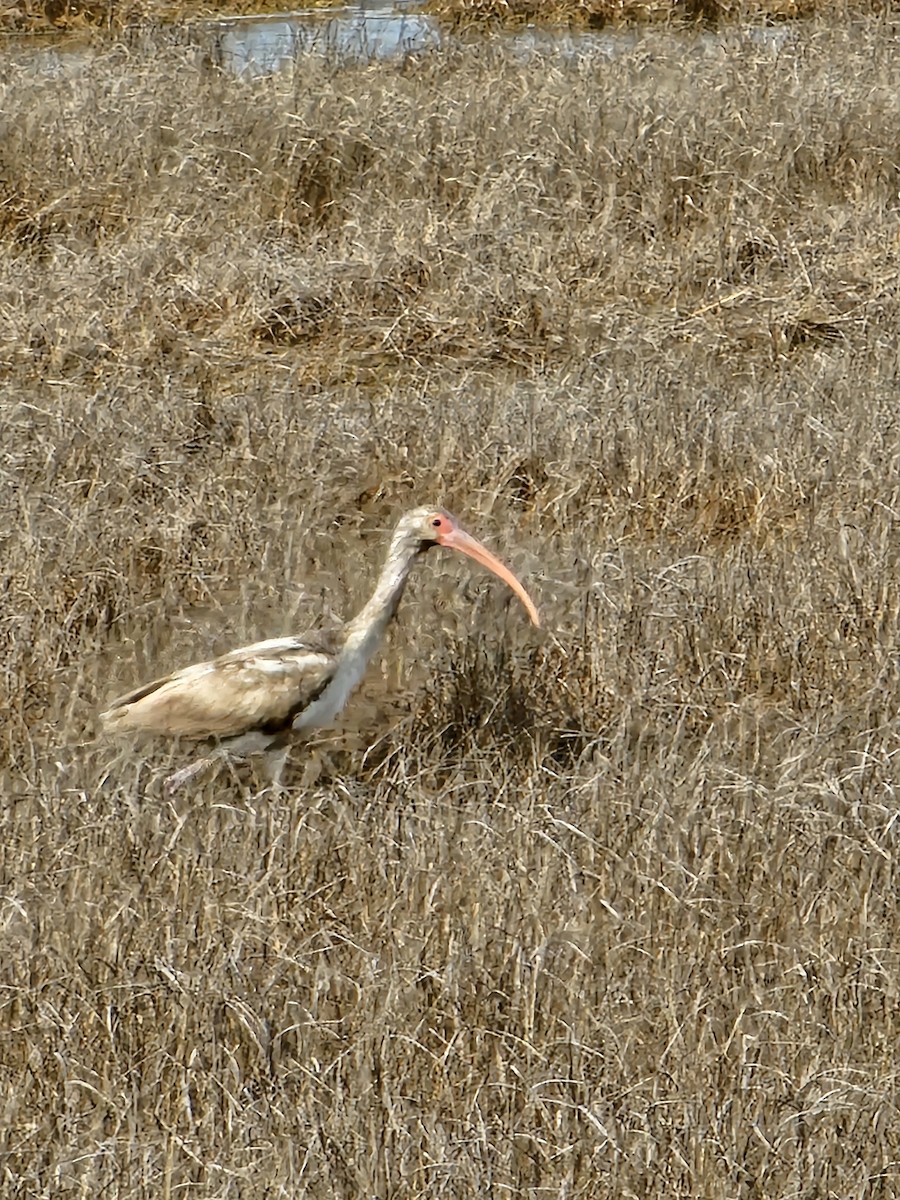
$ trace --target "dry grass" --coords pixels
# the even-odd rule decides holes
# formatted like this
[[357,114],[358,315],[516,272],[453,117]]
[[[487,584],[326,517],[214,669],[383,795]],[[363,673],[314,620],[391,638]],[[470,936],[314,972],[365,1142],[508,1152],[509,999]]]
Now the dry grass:
[[304,0],[303,4],[292,5],[284,0],[12,0],[0,8],[0,30],[8,32],[43,33],[64,30],[121,30],[137,25],[158,21],[170,24],[206,18],[251,16],[333,6],[337,0]]
[[[643,24],[726,26],[748,21],[782,22],[813,17],[841,21],[851,17],[890,15],[888,0],[425,0],[425,9],[441,18],[450,28],[469,28],[487,24],[513,26],[534,22],[594,28]],[[340,0],[308,0],[293,6],[283,0],[14,0],[0,10],[0,29],[36,32],[55,30],[122,29],[150,19],[171,23],[207,17],[230,17],[340,6]]]
[[641,25],[728,27],[743,22],[773,23],[811,18],[842,21],[850,17],[887,15],[890,7],[882,0],[427,0],[427,10],[439,16],[452,27],[467,28],[489,25],[515,26],[527,23],[564,24],[595,29]]
[[[114,48],[50,76],[19,55],[0,60],[0,495],[3,543],[0,864],[0,1177],[4,1196],[393,1197],[892,1197],[898,1186],[898,722],[900,59],[892,30],[870,23],[846,32],[810,31],[777,53],[737,37],[725,46],[648,36],[612,62],[529,61],[492,46],[378,68],[308,63],[294,76],[238,84],[175,45]],[[348,614],[364,595],[395,513],[430,498],[456,509],[522,573],[539,599],[548,629],[535,635],[501,590],[458,563],[431,558],[418,574],[384,658],[339,737],[297,761],[288,799],[263,797],[253,770],[217,775],[168,805],[159,791],[172,751],[97,741],[93,713],[118,688],[228,645]]]

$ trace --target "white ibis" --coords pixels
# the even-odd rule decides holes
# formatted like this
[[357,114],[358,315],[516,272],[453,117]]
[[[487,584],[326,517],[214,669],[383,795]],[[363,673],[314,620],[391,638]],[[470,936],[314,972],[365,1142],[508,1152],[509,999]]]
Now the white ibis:
[[397,524],[374,592],[359,614],[337,631],[308,637],[291,636],[254,643],[150,682],[113,701],[100,718],[108,731],[160,734],[213,743],[213,752],[169,776],[164,785],[171,792],[214,760],[215,753],[247,754],[278,751],[272,780],[278,784],[292,738],[332,724],[363,676],[399,604],[411,567],[418,557],[435,545],[456,549],[489,569],[517,594],[535,627],[540,624],[536,608],[525,589],[512,572],[444,510],[421,507],[406,513]]

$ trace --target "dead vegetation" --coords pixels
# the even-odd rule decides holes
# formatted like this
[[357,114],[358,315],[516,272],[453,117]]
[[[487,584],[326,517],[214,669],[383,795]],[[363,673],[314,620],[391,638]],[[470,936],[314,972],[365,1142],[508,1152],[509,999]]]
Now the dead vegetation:
[[[171,26],[198,18],[262,16],[290,11],[292,6],[281,0],[6,0],[0,11],[0,31],[11,33],[42,33],[66,31],[120,31],[151,22],[162,22]],[[332,0],[305,0],[302,8],[305,12],[318,7],[328,7]]]
[[[486,25],[512,27],[535,23],[598,29],[614,26],[649,25],[723,27],[746,21],[784,22],[815,17],[828,20],[890,15],[887,0],[426,0],[425,10],[441,18],[449,28],[472,28]],[[281,0],[13,0],[0,9],[0,30],[36,32],[86,30],[122,30],[150,20],[174,24],[210,17],[223,18],[278,14],[293,10]],[[308,0],[293,9],[307,11],[316,8],[341,7],[333,0]]]
[[528,24],[549,25],[566,25],[576,28],[600,29],[649,25],[675,27],[726,28],[742,22],[778,23],[817,18],[824,20],[844,20],[849,17],[887,16],[888,6],[881,0],[725,0],[428,0],[427,9],[439,16],[452,28],[475,28],[486,25],[512,27]]
[[[342,1196],[891,1197],[898,1187],[898,706],[900,123],[896,35],[874,22],[841,32],[810,30],[775,49],[738,35],[722,43],[647,35],[609,61],[522,56],[495,44],[376,67],[307,62],[295,74],[238,83],[178,45],[100,51],[51,72],[14,53],[0,60],[0,503],[2,507],[0,808],[0,1164],[4,1195]],[[397,510],[432,498],[463,514],[530,584],[548,628],[535,636],[500,587],[437,557],[417,577],[382,662],[336,738],[297,758],[288,799],[262,796],[252,769],[217,775],[172,806],[159,793],[171,751],[96,741],[95,712],[119,688],[229,646],[348,615],[363,597]]]

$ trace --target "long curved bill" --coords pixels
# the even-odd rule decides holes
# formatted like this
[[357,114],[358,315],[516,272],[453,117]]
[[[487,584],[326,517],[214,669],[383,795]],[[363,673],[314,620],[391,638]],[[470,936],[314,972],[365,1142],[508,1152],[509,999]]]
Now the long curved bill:
[[460,529],[456,528],[441,536],[438,540],[440,545],[459,551],[483,565],[505,583],[518,597],[527,611],[534,626],[540,626],[540,619],[535,605],[522,584],[512,572],[483,545],[477,539]]

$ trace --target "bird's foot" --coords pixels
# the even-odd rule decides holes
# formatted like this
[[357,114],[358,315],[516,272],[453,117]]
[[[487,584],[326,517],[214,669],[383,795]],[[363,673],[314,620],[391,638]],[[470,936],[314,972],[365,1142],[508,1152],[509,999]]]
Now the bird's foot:
[[167,796],[173,795],[182,785],[209,765],[212,760],[207,757],[196,761],[168,776],[164,781],[164,790]]

